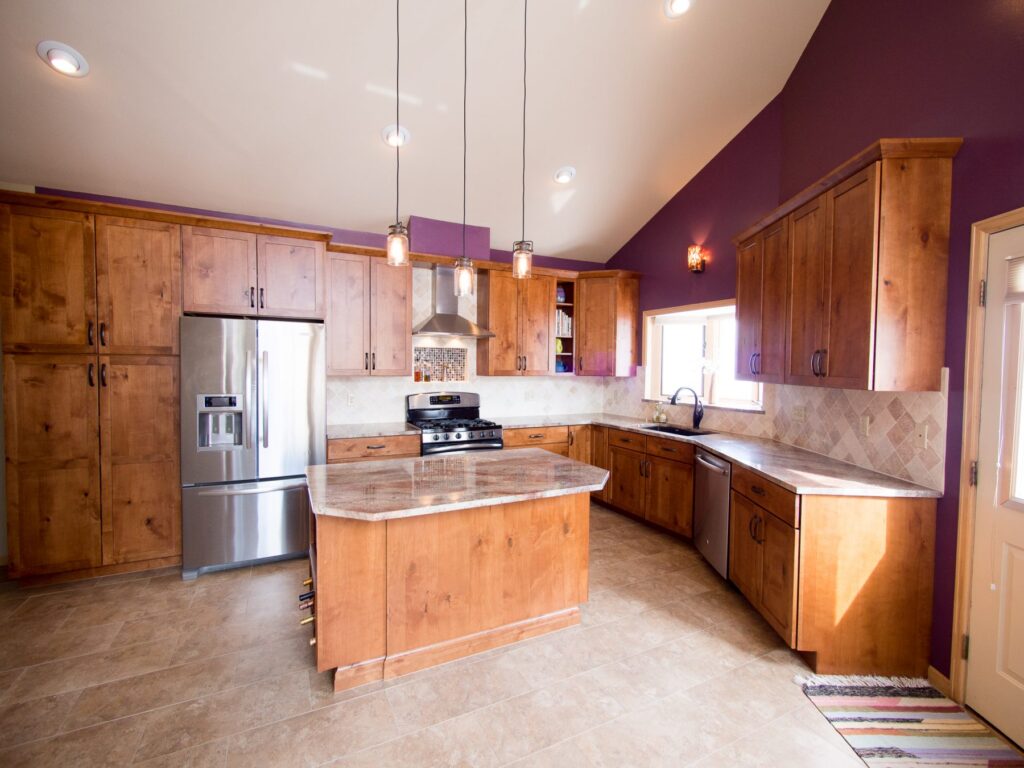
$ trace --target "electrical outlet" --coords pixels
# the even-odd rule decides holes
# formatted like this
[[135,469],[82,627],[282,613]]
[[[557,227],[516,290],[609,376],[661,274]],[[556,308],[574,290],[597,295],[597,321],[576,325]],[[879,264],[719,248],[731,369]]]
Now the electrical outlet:
[[916,449],[922,451],[927,449],[929,444],[929,431],[927,423],[918,423],[915,428],[914,444]]
[[349,392],[347,399],[347,405],[351,407],[355,405],[355,399],[354,394],[350,393]]
[[801,404],[793,406],[792,411],[792,417],[794,422],[801,423],[806,421],[807,417],[807,413],[806,406]]
[[864,413],[860,418],[860,433],[862,437],[870,437],[870,430],[872,422],[870,415]]

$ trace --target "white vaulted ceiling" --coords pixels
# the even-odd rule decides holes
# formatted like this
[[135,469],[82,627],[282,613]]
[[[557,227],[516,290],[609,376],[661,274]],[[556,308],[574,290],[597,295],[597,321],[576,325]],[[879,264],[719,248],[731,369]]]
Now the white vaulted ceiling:
[[[380,232],[393,220],[393,154],[379,136],[394,119],[394,3],[387,0],[180,0],[171,3],[152,0],[1,0],[0,16],[0,180]],[[827,5],[827,0],[697,0],[682,18],[669,20],[660,0],[535,0],[530,6],[527,232],[539,253],[604,262],[763,107],[779,92]],[[402,157],[402,214],[461,220],[462,3],[457,0],[405,0],[402,10],[402,120],[413,136]],[[509,248],[519,234],[522,7],[521,0],[470,0],[468,220],[491,227],[494,247]],[[62,41],[82,52],[92,68],[88,77],[73,80],[52,72],[36,55],[36,43],[47,38]],[[563,164],[577,167],[576,179],[563,187],[552,176]]]

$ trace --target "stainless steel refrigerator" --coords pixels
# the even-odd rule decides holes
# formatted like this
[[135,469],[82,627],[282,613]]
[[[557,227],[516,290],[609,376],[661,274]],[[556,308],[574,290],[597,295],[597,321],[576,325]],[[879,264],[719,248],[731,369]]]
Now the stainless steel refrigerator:
[[201,572],[303,554],[308,549],[309,505],[305,479],[306,466],[325,462],[325,374],[323,325],[317,323],[187,316],[181,319],[181,459],[183,522],[183,579],[194,578]]

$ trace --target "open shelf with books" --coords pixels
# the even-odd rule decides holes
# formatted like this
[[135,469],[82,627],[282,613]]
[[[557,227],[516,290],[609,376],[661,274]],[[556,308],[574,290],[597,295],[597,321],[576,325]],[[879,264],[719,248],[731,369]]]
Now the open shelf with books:
[[555,375],[570,375],[574,374],[575,348],[575,308],[576,284],[574,280],[559,280],[556,284],[556,297],[554,322],[555,336]]

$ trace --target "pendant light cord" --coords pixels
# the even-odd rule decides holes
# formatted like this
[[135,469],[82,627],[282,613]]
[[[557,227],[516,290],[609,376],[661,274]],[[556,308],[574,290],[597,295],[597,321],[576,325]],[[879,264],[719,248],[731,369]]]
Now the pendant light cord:
[[400,0],[396,0],[396,106],[395,136],[396,142],[395,148],[396,156],[396,187],[395,222],[397,225],[400,221],[399,211],[400,179],[400,109],[400,92],[399,88],[400,62]]
[[522,177],[521,218],[521,240],[525,242],[525,191],[526,169],[526,116],[527,94],[527,26],[528,0],[524,0],[523,68],[523,108],[522,131]]
[[468,0],[464,0],[464,76],[463,99],[463,190],[462,233],[462,256],[466,259],[466,226],[467,194],[467,104],[468,82]]

